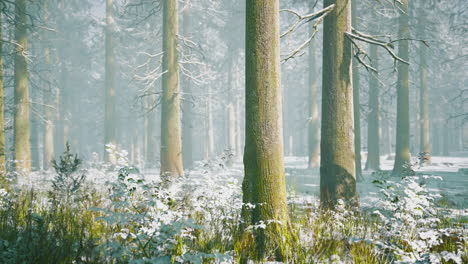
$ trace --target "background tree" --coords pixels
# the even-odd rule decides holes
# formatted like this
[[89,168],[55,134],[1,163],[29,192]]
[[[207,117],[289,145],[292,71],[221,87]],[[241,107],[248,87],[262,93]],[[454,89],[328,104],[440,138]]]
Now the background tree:
[[2,28],[3,24],[2,18],[3,14],[0,11],[0,186],[5,187],[7,186],[6,177],[6,172],[5,139],[5,129],[4,106],[4,101],[5,103],[4,95],[3,72],[3,43]]
[[[113,0],[106,0],[106,18],[105,41],[106,54],[105,59],[106,78],[105,85],[106,90],[105,105],[105,144],[111,144],[116,145],[116,125],[115,123],[117,118],[116,113],[116,102],[115,67],[115,60],[114,47],[113,32],[115,27],[115,23],[113,17]],[[105,151],[105,160],[114,164],[117,158],[113,156],[112,152]]]
[[[309,45],[309,84],[308,82],[309,90],[309,109],[308,132],[308,168],[314,168],[319,167],[320,161],[320,123],[318,107],[319,93],[318,73],[316,63],[318,57],[316,54],[317,45],[317,41],[312,41]],[[310,28],[312,34],[315,30],[313,23],[310,23]],[[312,1],[309,6],[311,6],[310,13],[312,13],[314,5]]]
[[[361,147],[361,120],[360,116],[361,114],[360,107],[361,109],[360,98],[360,85],[359,64],[357,60],[353,59],[352,65],[353,65],[352,73],[353,85],[353,96],[354,130],[355,159],[356,177],[358,180],[362,180]],[[358,29],[357,5],[357,1],[351,1],[352,13],[352,28]]]
[[[369,100],[368,104],[369,108],[368,119],[368,126],[367,145],[368,151],[366,165],[366,170],[380,170],[380,120],[379,113],[380,115],[379,92],[379,84],[378,75],[374,72],[369,72]],[[370,45],[370,52],[371,66],[379,72],[377,45]]]
[[17,45],[15,56],[15,65],[14,69],[15,79],[15,113],[14,124],[15,160],[17,161],[16,166],[17,171],[26,173],[30,172],[32,167],[31,162],[31,156],[29,112],[29,98],[28,77],[27,58],[28,54],[27,39],[27,27],[26,0],[16,0],[15,5],[15,37]]
[[[406,167],[410,161],[410,133],[409,104],[409,65],[398,60],[397,102],[397,111],[396,142],[395,161],[392,173],[392,175],[401,175],[407,172],[407,168]],[[398,56],[404,60],[409,61],[409,40],[410,36],[409,25],[409,5],[408,0],[402,0],[400,5],[399,30],[398,37],[400,40],[398,44]]]
[[[430,163],[431,154],[429,132],[430,134],[429,119],[428,92],[427,73],[426,44],[422,42],[419,45],[419,55],[420,63],[419,67],[420,79],[420,99],[419,103],[420,109],[420,139],[419,152],[423,154],[425,163]],[[426,23],[425,12],[424,14],[423,8],[420,8],[418,17],[419,19],[419,34],[421,39],[425,38],[424,30]]]

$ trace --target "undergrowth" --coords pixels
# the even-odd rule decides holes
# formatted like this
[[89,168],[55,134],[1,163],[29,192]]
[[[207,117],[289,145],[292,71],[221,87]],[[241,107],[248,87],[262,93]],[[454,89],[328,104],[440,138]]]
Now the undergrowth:
[[[157,179],[149,180],[135,168],[128,165],[124,152],[116,152],[121,166],[109,172],[111,180],[104,186],[97,187],[86,176],[86,170],[80,169],[81,161],[68,150],[55,165],[56,175],[48,190],[14,189],[0,192],[0,263],[236,263],[255,256],[252,229],[265,227],[263,223],[245,228],[241,220],[240,213],[242,206],[240,185],[235,178],[228,174],[223,166],[207,166],[203,164],[199,170],[168,185],[162,184]],[[333,211],[321,211],[317,201],[299,203],[290,199],[290,221],[288,239],[287,263],[468,263],[467,220],[451,217],[436,207],[437,196],[427,190],[424,183],[434,178],[413,176],[396,181],[383,177],[375,182],[381,189],[382,197],[375,209],[369,210],[349,208],[342,200]],[[274,254],[264,260],[274,260]]]

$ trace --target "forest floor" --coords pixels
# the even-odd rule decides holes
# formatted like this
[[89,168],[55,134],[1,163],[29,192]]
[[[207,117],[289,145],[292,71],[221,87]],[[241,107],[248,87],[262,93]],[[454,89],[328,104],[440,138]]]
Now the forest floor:
[[[255,248],[249,243],[241,243],[238,230],[242,200],[241,185],[244,173],[240,159],[228,167],[229,160],[222,156],[208,161],[198,161],[194,169],[186,171],[186,176],[176,180],[168,187],[161,184],[158,168],[139,171],[130,166],[124,154],[123,163],[113,167],[101,162],[85,161],[84,167],[68,178],[60,179],[54,171],[36,171],[25,177],[18,177],[14,192],[10,193],[0,190],[0,263],[8,263],[13,259],[25,259],[29,263],[71,263],[70,259],[86,258],[99,263],[110,256],[115,260],[140,261],[152,257],[166,263],[175,256],[189,264],[194,259],[221,259],[225,256],[232,261],[218,263],[237,263],[242,256],[249,258],[255,255]],[[340,202],[333,212],[321,212],[318,200],[320,179],[318,169],[307,169],[307,157],[285,157],[285,164],[290,214],[298,238],[293,263],[430,263],[468,263],[468,175],[462,173],[468,166],[468,155],[458,157],[433,157],[431,165],[421,167],[413,165],[416,177],[397,178],[388,176],[394,161],[382,156],[380,172],[363,171],[364,180],[357,184],[361,210],[349,209]],[[79,175],[86,175],[86,181],[70,191],[66,186]],[[246,233],[265,225],[261,223],[246,227]],[[88,240],[86,247],[77,249],[72,246]],[[30,244],[21,242],[32,237],[37,239]],[[49,261],[53,258],[64,261]]]
[[[416,165],[413,169],[417,175],[438,176],[442,177],[442,180],[434,181],[428,181],[429,190],[443,196],[450,207],[461,209],[467,209],[463,213],[468,216],[468,175],[462,173],[459,169],[468,168],[468,157],[440,157],[436,156],[432,158],[432,164],[420,167]],[[307,159],[304,157],[285,157],[285,163],[288,186],[293,189],[299,194],[310,195],[318,198],[320,181],[319,174],[319,169],[307,169]],[[378,180],[378,176],[372,175],[372,171],[363,170],[364,181],[358,182],[357,186],[359,191],[361,207],[371,207],[378,199],[378,192],[380,188],[373,184],[373,180]],[[383,172],[391,172],[394,160],[383,156],[381,160],[381,168]],[[362,164],[366,164],[364,159]],[[397,178],[392,180],[396,182]]]
[[[427,182],[427,186],[431,192],[438,193],[444,198],[445,206],[459,210],[453,211],[468,217],[468,175],[462,173],[459,169],[468,169],[468,157],[450,157],[434,156],[432,159],[432,164],[420,167],[414,165],[413,170],[420,176],[440,176],[443,180],[432,180]],[[286,156],[285,161],[286,176],[288,187],[288,193],[297,195],[302,201],[312,202],[317,201],[319,194],[319,187],[320,181],[319,168],[307,169],[307,157]],[[196,178],[203,174],[210,174],[221,175],[228,179],[231,177],[237,179],[237,182],[240,186],[243,176],[243,166],[241,161],[235,161],[232,167],[226,168],[221,160],[213,160],[208,162],[200,162],[196,169],[188,172],[189,176]],[[364,181],[357,183],[359,194],[360,203],[363,208],[372,207],[379,199],[379,187],[372,182],[379,179],[379,175],[372,174],[372,171],[363,170]],[[20,185],[30,185],[37,189],[44,189],[40,186],[49,186],[53,175],[44,171],[40,171],[30,175],[28,179],[19,179]],[[106,181],[113,180],[108,178],[110,176],[97,169],[90,169],[87,179],[98,185],[104,185]],[[381,166],[382,172],[390,172],[392,168],[394,160],[382,155],[381,162]],[[142,172],[147,180],[159,179],[159,168],[155,169],[145,169]],[[398,181],[396,177],[393,181]]]

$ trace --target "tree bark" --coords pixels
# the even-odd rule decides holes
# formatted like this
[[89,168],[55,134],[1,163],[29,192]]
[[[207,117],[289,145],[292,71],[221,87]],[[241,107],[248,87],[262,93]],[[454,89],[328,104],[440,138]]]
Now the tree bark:
[[[394,167],[392,173],[393,176],[401,176],[410,172],[407,167],[410,161],[410,131],[409,108],[409,67],[406,63],[398,62],[397,99],[397,116],[396,139],[396,147]],[[399,39],[407,39],[410,37],[409,28],[409,11],[408,0],[402,0],[400,5],[401,11],[399,19]],[[404,60],[409,61],[409,44],[408,40],[399,40],[398,56]]]
[[[380,139],[380,117],[379,88],[379,84],[376,73],[370,73],[369,78],[369,108],[370,110],[368,116],[368,152],[366,166],[366,170],[380,170],[380,145],[379,147]],[[370,45],[370,57],[372,62],[372,66],[378,70],[379,67],[378,62],[377,45]]]
[[325,208],[333,208],[340,198],[348,202],[355,202],[357,197],[356,190],[356,178],[354,132],[352,70],[352,50],[351,43],[344,35],[351,30],[351,3],[347,0],[325,0],[324,7],[335,4],[335,8],[324,20],[322,96],[321,147],[320,188],[321,205]]
[[27,49],[26,0],[16,0],[15,13],[15,37],[18,45],[16,49],[15,58],[14,75],[15,73],[15,95],[14,132],[14,141],[15,151],[16,169],[17,171],[27,173],[31,171],[31,157],[30,134],[30,121],[28,77],[27,60],[26,62]]
[[106,145],[111,144],[116,145],[116,106],[115,108],[116,96],[115,71],[115,61],[113,33],[114,22],[113,15],[113,0],[106,0],[106,19],[105,42],[106,53],[105,60],[105,69],[106,73],[105,88],[106,92],[105,103],[105,132],[104,145],[105,161],[115,165],[116,161],[116,158],[114,154],[106,151]]
[[[280,261],[284,260],[285,240],[289,220],[286,199],[286,186],[283,159],[282,105],[281,98],[280,75],[279,4],[279,0],[247,0],[246,27],[246,109],[244,164],[245,174],[243,184],[243,202],[256,205],[250,214],[243,212],[244,219],[247,223],[258,224],[262,221],[267,224],[265,229],[259,228],[254,231],[256,245],[257,259],[261,260],[269,252],[273,250],[276,254],[276,259]],[[280,222],[267,223],[272,219]]]
[[6,166],[5,143],[5,130],[4,109],[4,96],[3,73],[3,50],[2,21],[2,15],[0,12],[0,188],[8,188],[8,183],[6,177]]
[[178,0],[165,0],[163,10],[163,50],[164,54],[163,61],[163,72],[165,72],[162,79],[163,89],[161,119],[161,176],[175,177],[183,175],[181,136],[180,98],[179,87],[179,76],[177,46],[178,22]]
[[[430,133],[429,122],[428,92],[427,75],[427,70],[426,47],[423,42],[421,43],[419,52],[420,58],[420,152],[423,153],[425,163],[431,163],[431,153],[429,133]],[[420,26],[419,30],[421,35],[425,35],[423,31],[426,24],[425,15],[421,9],[419,19]]]

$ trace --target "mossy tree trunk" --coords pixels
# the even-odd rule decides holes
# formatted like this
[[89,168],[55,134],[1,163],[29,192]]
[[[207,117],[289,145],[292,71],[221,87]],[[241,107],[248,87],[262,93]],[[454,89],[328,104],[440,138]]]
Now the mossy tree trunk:
[[[243,184],[243,202],[254,204],[255,208],[243,215],[246,222],[251,224],[268,223],[265,229],[261,228],[254,230],[257,258],[259,260],[273,252],[276,256],[276,260],[284,260],[285,240],[287,236],[288,214],[286,199],[286,186],[283,159],[282,104],[281,99],[280,72],[279,9],[279,0],[246,0],[247,9],[246,18],[246,95],[246,118],[244,160],[245,174]],[[267,223],[272,220],[277,221]]]
[[[397,62],[398,77],[397,86],[397,116],[396,139],[395,161],[392,175],[397,176],[403,175],[409,173],[407,166],[410,161],[410,131],[409,108],[409,66],[406,64],[401,62]],[[410,35],[409,28],[409,4],[408,0],[401,0],[401,4],[400,6],[401,10],[399,20],[399,39],[409,39]],[[409,59],[409,40],[400,40],[398,47],[398,56],[407,62]]]
[[178,56],[177,51],[178,19],[178,0],[165,0],[163,6],[163,50],[164,54],[163,59],[163,72],[165,72],[162,79],[163,89],[161,119],[161,175],[171,177],[175,177],[183,175],[182,151],[181,140],[181,125],[180,104],[179,81]]
[[[379,83],[376,73],[370,73],[369,78],[369,103],[368,124],[368,141],[367,145],[368,147],[368,152],[366,166],[366,170],[380,170],[380,145],[379,147],[380,140],[380,117],[379,88]],[[370,54],[371,62],[373,67],[378,70],[378,61],[377,46],[371,44],[370,49]]]
[[30,135],[30,117],[29,102],[28,73],[26,57],[27,53],[27,49],[26,0],[16,0],[15,5],[15,37],[17,44],[15,56],[14,74],[15,76],[15,91],[14,95],[15,99],[14,126],[14,143],[16,166],[16,171],[27,173],[31,171],[31,158]]
[[[355,155],[355,159],[356,177],[359,181],[363,180],[362,176],[361,151],[361,138],[360,105],[360,86],[359,63],[355,58],[352,63],[353,65],[352,73],[353,83],[353,102],[354,124],[354,133]],[[357,1],[351,1],[352,9],[352,26],[356,29],[358,25],[357,20]]]
[[[308,168],[315,168],[319,167],[320,163],[320,123],[318,105],[319,82],[318,73],[316,67],[316,63],[317,59],[315,50],[316,46],[315,41],[312,41],[309,47],[309,82],[308,84],[309,88],[309,108],[308,131]],[[311,33],[314,30],[313,23],[310,23]],[[311,1],[311,8],[310,12],[313,12],[313,7],[314,3]]]
[[[116,145],[116,105],[115,107],[116,99],[115,68],[115,61],[113,31],[114,24],[113,15],[113,0],[106,0],[106,19],[105,42],[106,55],[105,56],[105,72],[106,76],[105,83],[105,123],[104,121],[105,129],[104,145],[111,144]],[[104,146],[105,161],[115,164],[116,160],[114,153],[110,153],[106,151],[106,146]]]
[[340,198],[347,202],[355,202],[357,197],[356,190],[356,179],[354,133],[353,102],[352,69],[352,49],[350,40],[346,38],[345,33],[351,31],[351,2],[347,0],[325,0],[324,7],[335,4],[335,9],[324,19],[323,58],[322,99],[321,145],[320,190],[321,204],[323,208],[333,208]]
[[[424,153],[424,157],[425,163],[431,163],[431,155],[430,140],[429,135],[430,131],[429,122],[428,92],[427,73],[427,62],[426,47],[424,43],[420,43],[419,51],[420,61],[420,121],[420,152]],[[419,30],[422,38],[424,35],[424,28],[426,24],[425,14],[421,8],[419,16]]]
[[4,96],[3,73],[3,51],[2,20],[2,15],[0,12],[0,188],[7,188],[6,173],[6,166],[5,143],[5,130],[4,109]]

